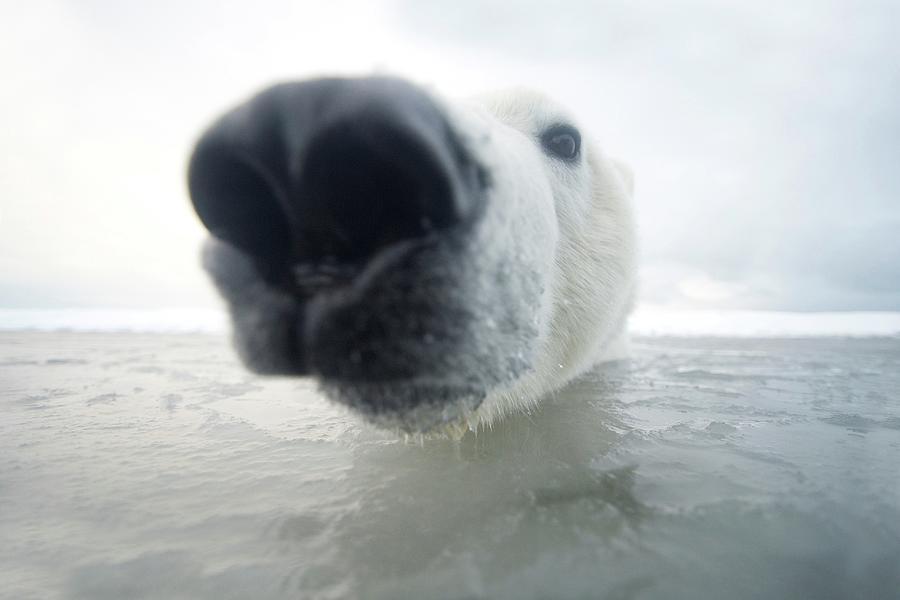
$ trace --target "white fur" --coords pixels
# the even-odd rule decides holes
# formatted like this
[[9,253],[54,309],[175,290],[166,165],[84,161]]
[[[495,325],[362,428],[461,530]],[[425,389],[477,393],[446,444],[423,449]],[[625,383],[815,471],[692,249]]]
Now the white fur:
[[543,152],[537,139],[546,127],[560,122],[578,124],[570,115],[543,95],[520,88],[480,97],[460,107],[447,107],[458,131],[467,133],[470,148],[494,173],[495,186],[489,212],[505,211],[503,215],[489,214],[486,220],[508,220],[504,237],[494,242],[507,245],[506,254],[524,255],[537,264],[550,260],[549,268],[539,269],[545,276],[539,321],[540,337],[529,371],[511,383],[491,392],[470,419],[469,425],[488,425],[508,412],[525,410],[601,361],[621,359],[627,354],[626,321],[633,304],[635,292],[636,244],[632,212],[633,178],[630,169],[604,155],[583,130],[582,159],[571,166]]

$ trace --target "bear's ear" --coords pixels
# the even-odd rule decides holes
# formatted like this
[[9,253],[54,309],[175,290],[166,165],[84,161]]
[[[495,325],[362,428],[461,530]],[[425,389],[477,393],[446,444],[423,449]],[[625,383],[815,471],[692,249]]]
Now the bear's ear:
[[622,181],[630,197],[634,197],[634,173],[630,166],[617,159],[612,160],[618,174]]

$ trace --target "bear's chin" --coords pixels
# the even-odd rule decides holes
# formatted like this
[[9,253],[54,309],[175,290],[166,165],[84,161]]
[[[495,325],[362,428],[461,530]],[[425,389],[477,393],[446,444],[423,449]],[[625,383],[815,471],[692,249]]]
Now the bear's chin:
[[[528,352],[503,350],[496,342],[503,337],[499,326],[485,328],[485,322],[496,320],[479,312],[485,304],[496,307],[495,303],[477,303],[471,282],[480,282],[466,256],[470,231],[462,230],[432,240],[391,247],[351,282],[305,297],[268,281],[252,257],[231,244],[212,238],[204,249],[204,264],[229,308],[235,345],[245,366],[262,375],[313,376],[326,396],[382,428],[405,433],[463,433],[474,421],[473,414],[491,391],[519,377],[528,367]],[[519,336],[530,327],[509,322],[505,328]]]
[[456,437],[477,426],[476,412],[488,393],[485,389],[476,385],[468,385],[462,382],[405,380],[377,383],[347,382],[327,379],[320,381],[320,389],[330,399],[349,408],[380,428],[405,434],[423,434]]

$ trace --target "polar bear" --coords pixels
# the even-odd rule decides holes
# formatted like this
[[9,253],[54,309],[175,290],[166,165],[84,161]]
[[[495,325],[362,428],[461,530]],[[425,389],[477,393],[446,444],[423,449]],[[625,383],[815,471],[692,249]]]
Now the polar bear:
[[230,310],[235,345],[246,366],[259,373],[315,377],[327,395],[381,426],[405,432],[454,432],[489,425],[511,411],[526,410],[600,361],[620,358],[625,351],[626,322],[635,296],[635,235],[631,205],[633,188],[631,171],[590,144],[571,114],[538,92],[516,89],[456,102],[397,77],[315,79],[272,86],[221,117],[200,137],[189,162],[188,185],[194,208],[211,235],[203,251],[203,263]]

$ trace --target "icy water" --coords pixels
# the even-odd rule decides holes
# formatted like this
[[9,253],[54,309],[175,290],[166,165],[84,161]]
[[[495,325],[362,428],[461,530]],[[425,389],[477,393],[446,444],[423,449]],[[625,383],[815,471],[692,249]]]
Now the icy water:
[[0,332],[0,595],[4,598],[254,598],[900,598],[900,338],[723,339],[645,337],[635,340],[632,361],[604,367],[546,403],[540,410],[455,441],[407,443],[370,429],[323,400],[304,381],[255,378],[240,368],[222,336]]

